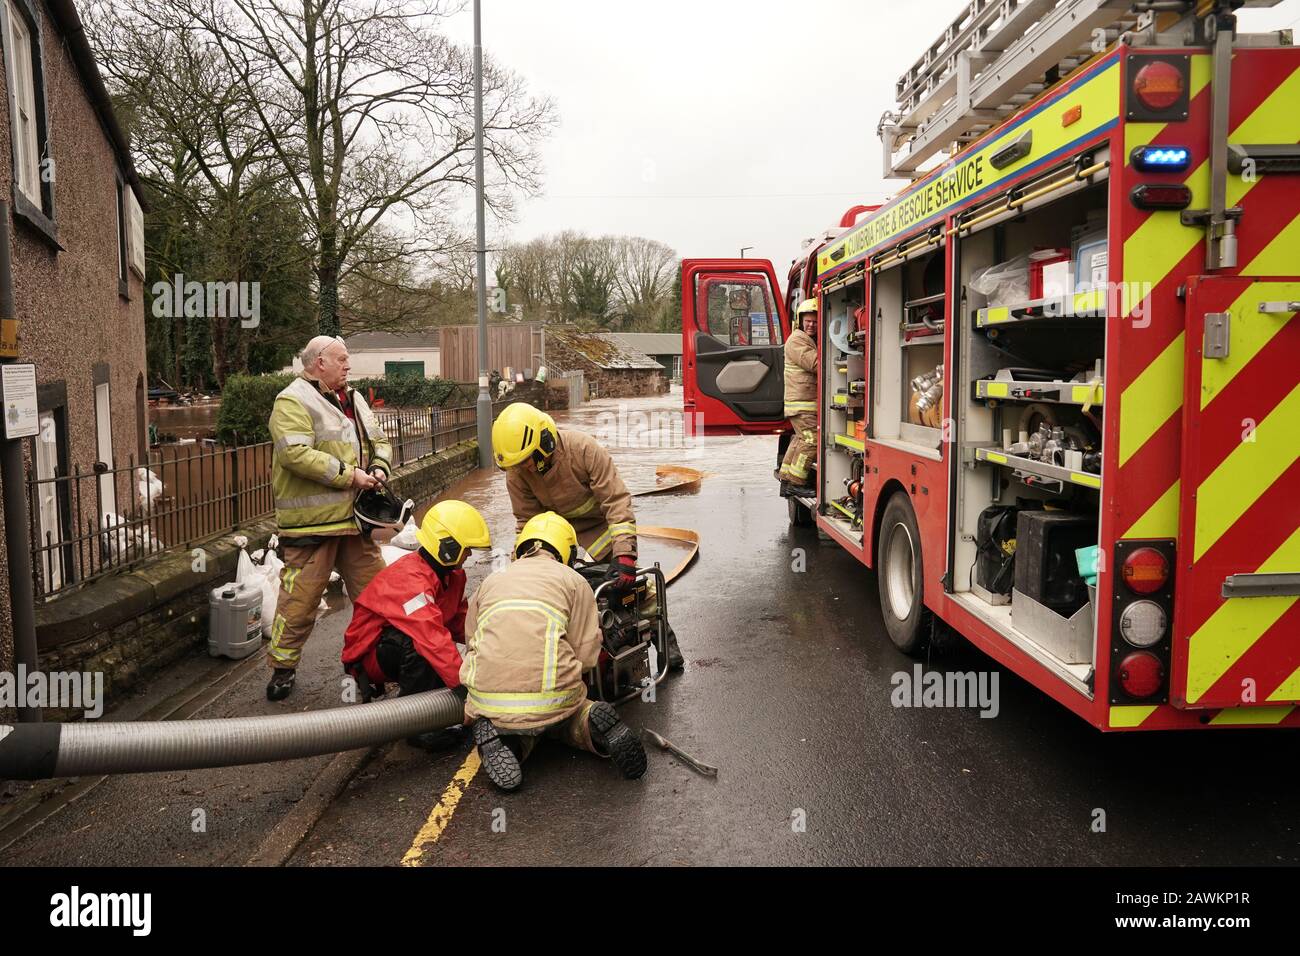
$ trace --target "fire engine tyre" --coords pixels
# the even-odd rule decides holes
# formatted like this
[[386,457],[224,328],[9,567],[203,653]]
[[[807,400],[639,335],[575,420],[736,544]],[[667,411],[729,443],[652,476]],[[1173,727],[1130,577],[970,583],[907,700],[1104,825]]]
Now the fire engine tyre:
[[900,651],[915,656],[925,650],[928,633],[928,621],[923,599],[923,567],[920,535],[913,509],[907,495],[901,491],[895,493],[887,504],[882,517],[877,548],[877,576],[882,617],[891,640]]
[[814,523],[814,518],[810,509],[794,498],[787,498],[788,505],[789,523],[796,527],[811,527]]

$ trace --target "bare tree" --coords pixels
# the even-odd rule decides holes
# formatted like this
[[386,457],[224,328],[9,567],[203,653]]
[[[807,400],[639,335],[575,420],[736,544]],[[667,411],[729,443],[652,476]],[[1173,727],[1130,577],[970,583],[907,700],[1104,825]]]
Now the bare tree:
[[657,324],[665,302],[670,299],[678,259],[675,251],[664,243],[640,237],[622,237],[617,240],[618,268],[616,279],[621,311],[630,325],[637,327],[651,327]]
[[[197,33],[211,42],[253,108],[253,118],[286,173],[311,228],[320,331],[335,335],[340,329],[338,289],[350,271],[376,265],[366,257],[373,247],[391,253],[390,243],[367,244],[365,239],[382,226],[410,235],[401,253],[410,258],[444,253],[453,208],[473,182],[473,72],[470,54],[435,31],[452,9],[436,0],[125,0],[175,31]],[[497,216],[509,216],[511,189],[534,190],[538,184],[536,144],[554,122],[551,101],[529,95],[521,78],[486,61],[483,76],[485,145],[489,164],[489,203]]]

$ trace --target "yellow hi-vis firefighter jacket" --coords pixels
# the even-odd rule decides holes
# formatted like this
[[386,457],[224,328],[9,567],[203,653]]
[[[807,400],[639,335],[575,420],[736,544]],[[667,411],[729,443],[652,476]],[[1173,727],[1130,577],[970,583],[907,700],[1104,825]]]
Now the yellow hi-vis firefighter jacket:
[[602,561],[623,555],[637,556],[636,528],[630,495],[608,451],[593,437],[582,431],[558,430],[558,445],[546,474],[539,474],[530,459],[507,470],[507,488],[519,531],[530,518],[547,511],[554,511],[573,524],[579,542],[595,560]]
[[540,729],[567,718],[582,706],[587,696],[581,673],[596,665],[602,643],[592,586],[579,574],[541,550],[512,562],[506,569],[488,575],[468,603],[465,626],[466,650],[459,677],[467,692],[465,720],[484,717],[505,730]]
[[817,368],[818,358],[816,341],[800,328],[791,333],[784,346],[784,415],[788,418],[798,414],[816,411]]
[[353,469],[379,467],[391,475],[391,449],[384,432],[365,400],[353,390],[349,390],[356,423],[349,419],[336,402],[313,380],[300,376],[277,395],[269,425],[273,446],[272,487],[277,520],[281,536],[338,535],[360,532],[353,516],[354,490],[352,486]]

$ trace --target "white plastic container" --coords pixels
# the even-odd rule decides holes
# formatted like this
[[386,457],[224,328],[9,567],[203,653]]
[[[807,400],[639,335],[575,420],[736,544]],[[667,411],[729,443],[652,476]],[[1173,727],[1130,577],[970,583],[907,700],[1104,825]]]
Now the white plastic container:
[[255,652],[262,642],[262,588],[260,582],[229,583],[210,591],[208,654],[213,657],[222,656],[238,660]]

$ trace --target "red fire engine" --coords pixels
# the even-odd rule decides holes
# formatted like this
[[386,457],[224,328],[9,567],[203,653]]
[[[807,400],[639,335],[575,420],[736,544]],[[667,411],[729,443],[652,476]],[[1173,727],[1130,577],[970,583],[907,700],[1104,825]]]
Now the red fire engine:
[[837,232],[810,243],[791,268],[784,297],[770,261],[685,260],[682,275],[685,411],[704,433],[784,433],[782,352],[795,306],[810,296],[819,301],[818,465],[812,491],[788,501],[792,523],[815,525],[875,573],[889,637],[906,653],[921,652],[941,622],[1102,730],[1300,725],[1300,148],[1300,55],[1287,32],[1246,36],[1236,30],[1236,0],[1151,4],[1090,0],[995,4],[974,1],[898,85],[899,110],[882,119],[886,175],[915,181],[883,206],[850,209]]

